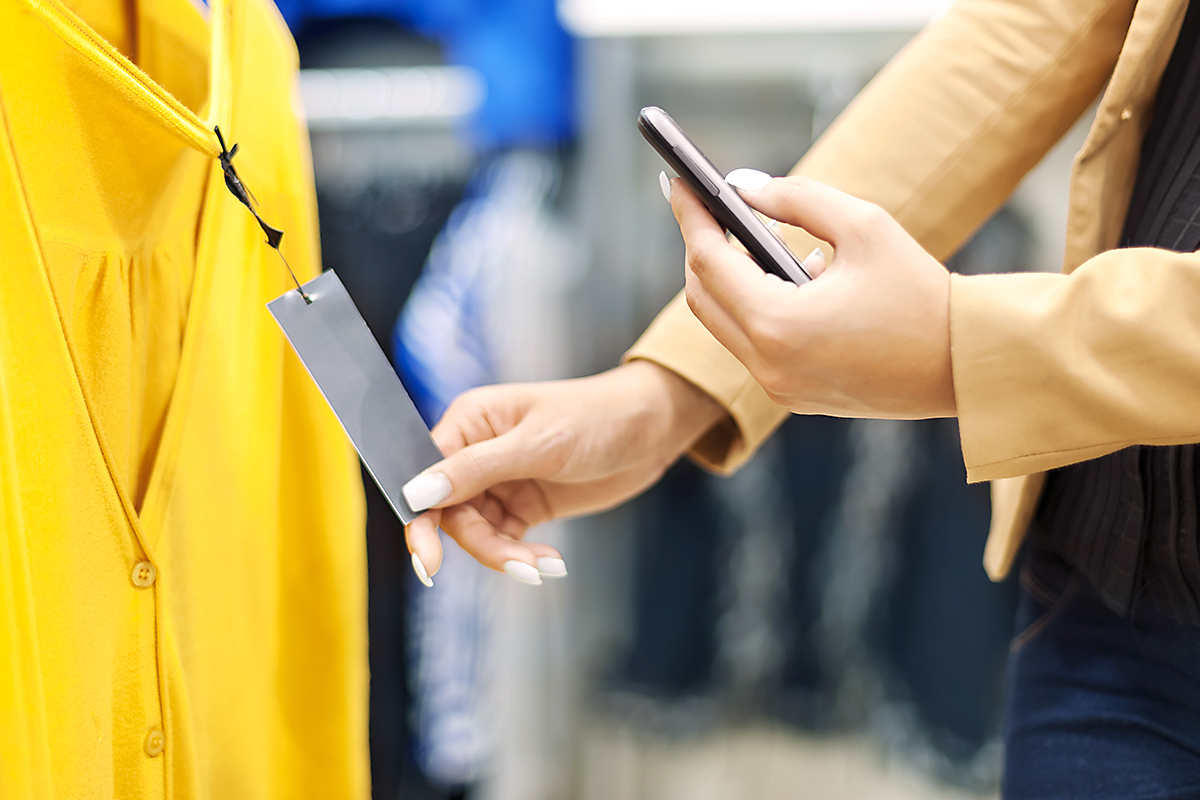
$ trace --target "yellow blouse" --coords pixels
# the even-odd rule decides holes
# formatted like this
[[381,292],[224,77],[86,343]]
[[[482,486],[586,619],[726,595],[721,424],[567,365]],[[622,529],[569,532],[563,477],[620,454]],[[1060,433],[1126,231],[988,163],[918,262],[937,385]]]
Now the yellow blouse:
[[291,282],[251,215],[225,190],[217,160],[216,124],[242,147],[234,161],[268,221],[286,231],[282,248],[301,279],[317,274],[319,259],[307,140],[292,107],[295,51],[278,13],[264,0],[214,2],[208,23],[187,0],[0,0],[0,798],[364,797],[367,793],[364,511],[357,463],[335,421],[263,306]]

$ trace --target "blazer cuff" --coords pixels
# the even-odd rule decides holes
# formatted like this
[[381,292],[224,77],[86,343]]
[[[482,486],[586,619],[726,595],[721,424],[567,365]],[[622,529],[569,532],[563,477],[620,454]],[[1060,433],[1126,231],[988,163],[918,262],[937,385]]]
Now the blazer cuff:
[[1038,341],[1045,298],[1067,277],[1059,273],[950,275],[950,312],[951,362],[962,449],[969,483],[1007,478],[1060,466],[1049,450],[1054,449],[1051,425],[1071,424],[1061,417],[1056,421],[1047,417],[1044,408],[1047,389],[1055,385],[1055,375],[1045,373],[1040,351],[1047,343]]
[[951,359],[963,454],[970,482],[1033,474],[1105,455],[1134,444],[1167,445],[1200,441],[1200,415],[1196,414],[1195,394],[1200,368],[1200,324],[1195,313],[1200,292],[1200,262],[1195,255],[1143,248],[1102,252],[1068,275],[1041,273],[951,276],[950,305]]
[[788,415],[787,411],[773,402],[741,363],[722,346],[694,316],[681,292],[660,313],[622,360],[643,359],[651,361],[678,374],[710,395],[728,411],[729,416],[702,435],[689,451],[689,456],[702,466],[725,475],[740,467]]

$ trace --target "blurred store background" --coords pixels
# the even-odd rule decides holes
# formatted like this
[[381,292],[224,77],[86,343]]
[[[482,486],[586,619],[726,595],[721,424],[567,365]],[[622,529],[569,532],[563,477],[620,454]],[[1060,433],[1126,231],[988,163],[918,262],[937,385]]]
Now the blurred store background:
[[[467,797],[480,800],[654,800],[722,798],[944,798],[996,796],[1004,664],[1012,631],[1016,586],[989,584],[980,565],[989,512],[987,487],[966,485],[954,422],[868,422],[794,417],[738,476],[721,480],[683,462],[642,499],[600,517],[546,526],[532,534],[563,549],[571,578],[532,589],[481,568],[448,541],[446,563],[430,591],[412,576],[401,526],[368,479],[373,795],[380,800]],[[661,163],[635,130],[636,111],[648,103],[665,107],[723,170],[746,165],[783,175],[868,80],[946,4],[940,0],[745,0],[739,4],[667,0],[426,0],[278,0],[300,48],[302,94],[311,132],[325,266],[336,269],[428,420],[435,420],[455,394],[477,384],[581,375],[611,366],[682,282],[682,243],[656,182]],[[1083,134],[1078,127],[950,264],[964,273],[1058,269],[1065,223],[1067,170]]]

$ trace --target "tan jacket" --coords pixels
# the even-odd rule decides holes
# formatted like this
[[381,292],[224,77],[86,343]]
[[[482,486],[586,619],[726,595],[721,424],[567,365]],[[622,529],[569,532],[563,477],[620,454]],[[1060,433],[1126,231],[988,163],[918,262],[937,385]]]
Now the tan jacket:
[[[796,171],[883,206],[936,258],[946,259],[1005,201],[1023,178],[1104,90],[1093,126],[1073,165],[1064,274],[952,276],[950,302],[952,364],[964,459],[970,481],[992,480],[993,521],[983,563],[994,580],[1007,575],[1037,503],[1046,470],[1105,455],[1133,444],[1178,444],[1200,442],[1200,255],[1149,249],[1113,250],[1121,233],[1136,173],[1140,145],[1152,117],[1156,91],[1187,8],[1184,0],[963,0],[919,36],[881,72],[796,167]],[[696,320],[680,295],[668,305],[628,354],[662,363],[707,391],[730,411],[730,419],[704,435],[692,456],[721,472],[737,468],[785,417],[744,369]],[[796,228],[786,233],[793,250],[806,254],[816,240]]]

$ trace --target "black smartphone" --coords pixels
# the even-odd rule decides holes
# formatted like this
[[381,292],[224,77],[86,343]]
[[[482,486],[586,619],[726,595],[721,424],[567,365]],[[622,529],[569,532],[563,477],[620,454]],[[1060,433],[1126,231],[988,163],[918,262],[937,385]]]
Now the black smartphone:
[[811,280],[799,260],[782,241],[762,220],[688,137],[674,120],[660,108],[652,106],[641,109],[638,120],[638,127],[644,137],[705,204],[716,220],[739,240],[764,271],[799,285]]

